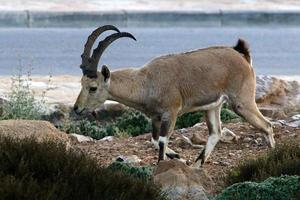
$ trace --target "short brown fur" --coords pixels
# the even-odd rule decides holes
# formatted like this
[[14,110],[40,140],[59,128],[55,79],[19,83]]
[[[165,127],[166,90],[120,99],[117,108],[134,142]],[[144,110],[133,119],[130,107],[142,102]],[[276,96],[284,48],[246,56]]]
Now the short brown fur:
[[[272,147],[275,145],[272,128],[270,122],[265,119],[257,108],[255,101],[255,74],[251,64],[249,49],[242,49],[247,46],[239,42],[236,47],[212,47],[189,52],[158,57],[142,67],[137,69],[124,69],[111,72],[108,81],[104,81],[105,77],[98,71],[98,79],[91,79],[84,76],[82,82],[82,90],[75,104],[79,112],[86,110],[92,111],[101,105],[106,100],[114,100],[134,108],[143,112],[153,120],[153,138],[154,142],[159,142],[160,154],[159,159],[165,159],[165,153],[173,154],[174,152],[168,148],[164,138],[168,138],[174,128],[177,117],[185,113],[197,110],[206,110],[210,113],[207,122],[210,128],[210,134],[207,146],[201,154],[197,161],[197,166],[201,165],[209,156],[213,148],[217,143],[222,133],[219,128],[221,124],[219,114],[220,107],[224,101],[219,100],[223,97],[232,104],[235,111],[256,127],[262,130],[266,135]],[[83,90],[87,90],[93,84],[97,86],[99,91],[95,94],[90,94]],[[163,139],[157,141],[158,137]],[[160,145],[162,141],[165,145]]]

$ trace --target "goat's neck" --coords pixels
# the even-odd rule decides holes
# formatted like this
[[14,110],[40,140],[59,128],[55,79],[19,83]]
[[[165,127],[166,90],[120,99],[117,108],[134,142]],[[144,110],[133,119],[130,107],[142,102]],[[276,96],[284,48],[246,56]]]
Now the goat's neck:
[[111,73],[110,82],[108,92],[109,90],[109,98],[107,99],[111,100],[116,101],[128,106],[141,110],[143,110],[144,82],[144,77],[138,74],[138,70],[132,69],[123,69],[125,70],[120,70],[112,72]]

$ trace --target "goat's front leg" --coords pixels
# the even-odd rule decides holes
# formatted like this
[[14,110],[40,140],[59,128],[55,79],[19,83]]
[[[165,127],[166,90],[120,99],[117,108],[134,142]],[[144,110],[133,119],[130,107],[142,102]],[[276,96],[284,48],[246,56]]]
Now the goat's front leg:
[[159,115],[155,115],[157,116],[152,117],[152,136],[151,141],[155,148],[155,149],[159,149],[158,141],[160,132],[161,122],[161,116]]
[[179,155],[175,152],[167,147],[169,137],[174,128],[176,122],[177,114],[178,113],[172,112],[167,112],[162,115],[161,120],[160,134],[158,142],[159,146],[159,157],[158,161],[163,160],[165,160],[166,155],[171,158],[179,158]]

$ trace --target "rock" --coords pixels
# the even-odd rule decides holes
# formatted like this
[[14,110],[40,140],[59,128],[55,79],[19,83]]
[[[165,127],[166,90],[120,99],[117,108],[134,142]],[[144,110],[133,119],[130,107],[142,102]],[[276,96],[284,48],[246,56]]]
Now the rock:
[[72,141],[73,142],[77,143],[88,142],[93,142],[94,140],[94,139],[88,136],[81,135],[73,133],[74,134],[69,134],[69,136]]
[[193,144],[189,138],[183,135],[180,135],[182,136],[178,138],[177,137],[175,141],[176,145],[183,149],[187,149],[191,148],[200,149],[204,147],[205,146],[201,145]]
[[42,116],[42,119],[45,120],[49,121],[57,127],[62,126],[67,119],[69,118],[70,114],[71,111],[72,113],[72,108],[73,107],[62,104],[52,104],[54,105],[50,105],[49,107],[46,115]]
[[256,89],[256,102],[258,103],[259,107],[263,107],[262,111],[269,117],[274,117],[275,113],[282,112],[279,117],[283,117],[287,113],[300,110],[300,84],[298,81],[284,80],[276,77],[266,76],[257,76],[256,79],[257,84]]
[[177,130],[180,134],[183,134],[188,133],[188,129],[184,128]]
[[46,121],[32,120],[3,120],[1,121],[0,122],[0,136],[7,136],[20,138],[20,139],[32,137],[36,139],[38,140],[36,141],[52,140],[52,141],[65,143],[68,146],[70,146],[70,140],[67,134],[55,128],[51,123]]
[[245,137],[243,140],[243,142],[248,143],[252,141],[252,138],[248,137]]
[[215,165],[218,165],[221,164],[217,161],[216,161],[211,162]]
[[225,161],[221,161],[220,160],[219,165],[224,166],[229,166],[231,164],[229,162]]
[[190,167],[176,159],[168,161],[160,161],[154,172],[154,181],[162,186],[162,190],[167,194],[170,199],[175,200],[208,200],[207,195],[206,197],[206,192],[212,190],[214,183],[210,177],[206,173],[203,169],[195,169]]
[[297,128],[300,127],[300,120],[294,120],[296,121],[286,122],[285,125],[293,128]]
[[205,122],[198,122],[200,123],[196,123],[193,127],[201,127],[206,125]]
[[231,157],[235,157],[235,154],[230,152],[230,153],[227,154]]
[[129,156],[121,156],[123,155],[119,156],[116,158],[116,161],[123,162],[131,164],[139,164],[141,161],[141,159],[137,158],[139,157],[135,155]]
[[263,139],[259,137],[259,138],[256,139],[257,143],[260,144],[263,142]]
[[220,141],[226,143],[230,143],[235,142],[240,138],[236,135],[230,130],[224,127],[222,130],[222,135]]
[[293,116],[290,118],[293,120],[300,120],[300,114],[297,114]]
[[298,114],[293,116],[289,119],[285,120],[278,120],[275,122],[273,123],[279,123],[286,126],[294,128],[296,128],[300,127],[300,115]]
[[192,144],[189,139],[187,140],[183,138],[179,137],[181,138],[176,138],[175,141],[176,146],[177,146],[183,149],[188,149],[192,147]]
[[100,120],[104,120],[108,118],[115,118],[121,116],[127,107],[124,105],[117,102],[110,101],[106,101],[100,108],[95,111],[94,115],[95,119]]
[[197,134],[193,133],[191,140],[192,143],[198,145],[205,145],[206,144],[206,140],[202,138]]
[[262,114],[266,117],[278,119],[282,119],[287,118],[287,115],[283,112],[285,111],[280,110],[276,107],[277,108],[273,107],[268,107],[260,106],[259,109]]
[[110,142],[114,140],[114,136],[107,136],[99,140],[101,141],[105,141]]

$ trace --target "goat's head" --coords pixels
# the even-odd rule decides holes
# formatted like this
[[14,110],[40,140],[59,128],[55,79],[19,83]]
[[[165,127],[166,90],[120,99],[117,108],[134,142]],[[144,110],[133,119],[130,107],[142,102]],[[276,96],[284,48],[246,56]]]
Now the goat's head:
[[[88,38],[84,48],[83,54],[81,55],[82,61],[80,68],[82,69],[83,75],[81,82],[82,87],[79,95],[74,106],[74,111],[78,114],[85,112],[89,112],[94,110],[104,103],[104,102],[108,97],[108,89],[110,81],[110,72],[107,66],[103,64],[101,72],[97,72],[97,67],[102,54],[107,47],[114,41],[119,38],[123,37],[127,37],[131,38],[135,40],[134,36],[129,33],[125,32],[121,32],[115,27],[111,25],[107,25],[98,28],[92,32],[92,33]],[[92,55],[90,56],[92,47],[94,43],[100,34],[108,30],[112,30],[117,32],[107,37],[103,40],[99,42],[98,46],[94,49]]]

